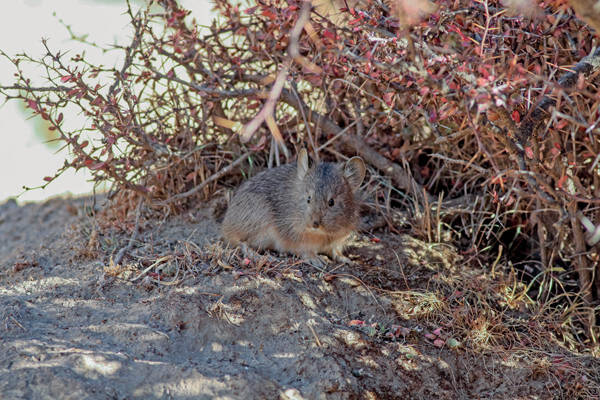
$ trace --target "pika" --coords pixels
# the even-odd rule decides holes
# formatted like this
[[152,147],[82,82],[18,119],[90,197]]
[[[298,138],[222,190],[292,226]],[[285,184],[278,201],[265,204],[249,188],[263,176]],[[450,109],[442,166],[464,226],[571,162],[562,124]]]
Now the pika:
[[358,190],[365,177],[365,165],[361,157],[353,157],[345,163],[316,162],[309,166],[309,159],[305,149],[300,149],[296,162],[263,171],[242,184],[234,195],[226,212],[222,225],[222,231],[224,238],[234,245],[248,245],[259,250],[270,249],[283,253],[290,253],[306,258],[313,264],[322,265],[316,254],[325,254],[336,260],[348,263],[349,259],[342,255],[345,241],[356,228],[358,223],[360,202]]

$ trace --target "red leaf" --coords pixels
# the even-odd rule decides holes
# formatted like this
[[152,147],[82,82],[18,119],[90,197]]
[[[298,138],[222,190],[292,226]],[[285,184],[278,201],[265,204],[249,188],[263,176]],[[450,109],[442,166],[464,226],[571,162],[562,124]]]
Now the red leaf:
[[364,325],[365,323],[364,321],[360,320],[352,320],[347,324],[350,326],[357,326]]
[[525,152],[527,156],[529,159],[533,159],[534,157],[533,151],[531,147],[530,146],[526,146],[528,147],[525,147]]
[[520,121],[520,113],[516,110],[514,111],[513,111],[511,116],[512,116],[513,121],[517,122],[518,124]]
[[266,144],[266,136],[263,135],[257,144],[253,146],[249,146],[252,151],[258,151],[263,150]]
[[394,92],[386,92],[388,93],[384,93],[383,98],[386,104],[390,107],[392,107],[394,103]]
[[269,9],[264,9],[262,13],[262,15],[267,17],[271,19],[271,20],[275,20],[277,16],[276,15],[276,14]]
[[161,275],[155,272],[149,272],[148,275],[153,278],[159,280],[161,280]]
[[323,32],[323,36],[326,38],[332,40],[330,41],[335,41],[336,39],[336,38],[335,34],[328,30],[324,30]]
[[191,172],[186,175],[185,181],[186,180],[188,182],[193,180],[197,174],[196,170]]
[[104,167],[106,163],[107,162],[100,162],[90,166],[88,167],[92,170],[98,170]]
[[53,177],[47,176],[43,178],[43,180],[49,182],[53,180]]
[[439,120],[438,115],[435,109],[432,109],[429,114],[429,118],[430,122],[434,123],[438,121]]
[[27,103],[30,108],[37,112],[38,111],[38,107],[37,103],[33,100],[29,99],[31,100],[27,100]]
[[478,86],[485,86],[489,83],[488,82],[485,78],[478,77],[480,78],[477,78],[477,82]]
[[566,126],[567,126],[569,122],[565,119],[561,119],[556,125],[556,129],[558,130],[562,129]]
[[477,67],[477,71],[485,78],[486,81],[488,79],[490,75],[488,70],[482,66],[481,65]]
[[498,203],[499,199],[497,192],[494,190],[492,193],[493,198],[493,202],[496,203]]
[[70,75],[65,76],[61,77],[61,82],[65,83],[70,81],[72,78],[72,76]]

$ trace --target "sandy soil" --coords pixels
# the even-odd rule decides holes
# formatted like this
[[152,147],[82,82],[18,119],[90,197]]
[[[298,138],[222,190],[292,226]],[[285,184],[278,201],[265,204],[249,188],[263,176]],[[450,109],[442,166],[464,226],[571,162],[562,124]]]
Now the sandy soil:
[[20,205],[10,201],[0,205],[0,394],[2,399],[363,399],[565,398],[557,377],[524,357],[500,357],[448,345],[451,334],[442,326],[441,342],[435,342],[436,325],[427,323],[433,309],[443,306],[432,293],[455,270],[459,257],[453,253],[402,235],[360,235],[348,252],[356,266],[328,266],[328,271],[320,271],[290,258],[279,264],[256,258],[248,264],[218,244],[218,227],[207,210],[199,209],[178,217],[143,224],[140,235],[121,266],[110,266],[110,257],[126,244],[130,234],[100,227],[87,213],[91,208],[91,199],[54,199],[44,203]]

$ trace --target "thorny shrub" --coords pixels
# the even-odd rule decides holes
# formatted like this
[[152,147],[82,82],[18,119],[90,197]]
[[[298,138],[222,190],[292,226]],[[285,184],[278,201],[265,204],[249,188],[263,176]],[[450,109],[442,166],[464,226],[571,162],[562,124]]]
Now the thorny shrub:
[[[247,6],[216,0],[215,9],[219,15],[208,30],[200,28],[175,1],[165,0],[134,13],[129,6],[134,39],[125,47],[122,68],[106,68],[46,46],[46,54],[38,60],[24,54],[9,58],[16,68],[16,83],[0,88],[5,97],[25,100],[33,112],[48,121],[73,155],[48,182],[69,168],[90,170],[96,182],[112,182],[114,191],[137,192],[161,206],[178,208],[211,194],[238,170],[266,162],[268,149],[271,162],[289,147],[304,145],[323,158],[359,154],[372,166],[371,203],[411,209],[416,233],[446,230],[468,259],[487,268],[500,256],[528,278],[539,297],[568,295],[569,307],[582,315],[574,330],[593,329],[600,296],[599,258],[594,223],[600,223],[600,154],[598,98],[596,87],[598,58],[593,49],[593,32],[560,1],[543,3],[531,17],[513,16],[499,1],[437,0],[437,9],[408,27],[392,8],[379,1],[343,3],[332,20],[320,8],[312,10],[308,19],[297,24],[304,3],[296,0],[260,0]],[[47,73],[48,86],[33,86],[20,67],[27,63],[40,64]],[[79,130],[63,130],[63,118],[75,109],[88,117],[88,125]]]

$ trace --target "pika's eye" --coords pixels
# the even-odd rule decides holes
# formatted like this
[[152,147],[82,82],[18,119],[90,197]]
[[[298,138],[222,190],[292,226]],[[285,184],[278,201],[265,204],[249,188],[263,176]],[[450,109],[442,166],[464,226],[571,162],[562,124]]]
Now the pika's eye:
[[311,196],[308,196],[307,201],[307,203],[310,203],[311,201]]
[[329,207],[333,207],[335,203],[334,204],[334,200],[333,198],[329,200],[328,203]]

